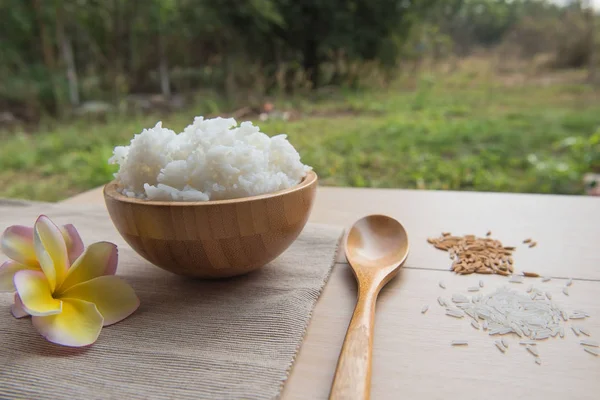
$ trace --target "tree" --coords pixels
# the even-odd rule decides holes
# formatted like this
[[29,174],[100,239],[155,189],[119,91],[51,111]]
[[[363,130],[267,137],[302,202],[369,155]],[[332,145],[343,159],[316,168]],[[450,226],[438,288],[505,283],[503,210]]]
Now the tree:
[[411,28],[422,18],[424,11],[436,4],[443,4],[440,0],[113,0],[0,0],[0,10],[5,18],[0,26],[0,71],[9,78],[0,83],[0,102],[26,104],[38,110],[58,114],[67,106],[76,107],[82,100],[110,100],[116,103],[129,93],[162,93],[166,98],[179,91],[209,86],[233,94],[239,94],[239,87],[263,84],[266,92],[274,84],[276,72],[282,70],[293,71],[286,79],[292,81],[292,75],[307,75],[315,88],[326,82],[322,75],[325,63],[375,61],[381,65],[394,66]]
[[71,105],[75,107],[79,105],[79,98],[78,81],[75,63],[73,55],[72,43],[68,34],[65,28],[65,14],[66,16],[64,1],[58,0],[56,6],[56,26],[57,36],[60,46],[64,64],[65,64],[66,74],[69,90],[69,97]]
[[584,5],[584,6],[588,28],[589,54],[588,63],[588,81],[595,84],[598,80],[598,75],[599,61],[597,58],[597,50],[598,44],[596,40],[596,17],[593,4],[591,0],[587,0]]
[[57,72],[54,42],[52,40],[51,31],[48,27],[48,14],[53,11],[50,4],[39,0],[33,0],[33,4],[40,37],[43,58],[52,88],[52,94],[54,98],[54,103],[55,111],[58,115],[62,114],[62,102],[61,88]]
[[[368,0],[306,0],[301,2],[293,0],[274,0],[275,7],[283,20],[282,24],[273,27],[273,34],[283,41],[286,45],[301,55],[301,61],[315,88],[319,85],[319,73],[321,64],[328,59],[334,50],[342,48],[350,59],[373,60],[381,57],[384,50],[391,51],[386,45],[392,35],[403,40],[407,36],[411,26],[417,21],[424,11],[436,4],[436,0],[407,1],[389,0],[372,1]],[[396,60],[396,53],[389,59]]]

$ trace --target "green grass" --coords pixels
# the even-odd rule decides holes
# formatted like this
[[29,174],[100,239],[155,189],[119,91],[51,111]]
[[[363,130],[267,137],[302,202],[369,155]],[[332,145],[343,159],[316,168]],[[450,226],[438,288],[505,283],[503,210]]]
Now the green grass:
[[[289,122],[271,121],[259,123],[262,130],[270,135],[287,133],[307,164],[312,165],[326,185],[403,188],[578,194],[583,193],[582,174],[599,166],[599,133],[593,136],[600,126],[600,94],[584,84],[570,82],[547,85],[504,86],[499,79],[457,73],[451,76],[425,75],[410,84],[396,84],[393,89],[337,93],[276,101],[277,106],[293,107],[300,112],[300,118]],[[134,134],[156,123],[158,116],[114,117],[106,123],[92,123],[82,120],[30,133],[0,133],[0,196],[49,201],[59,200],[110,181],[115,168],[106,163],[114,146],[128,143]],[[194,115],[215,111],[200,107],[164,117],[162,124],[177,131],[192,121]]]

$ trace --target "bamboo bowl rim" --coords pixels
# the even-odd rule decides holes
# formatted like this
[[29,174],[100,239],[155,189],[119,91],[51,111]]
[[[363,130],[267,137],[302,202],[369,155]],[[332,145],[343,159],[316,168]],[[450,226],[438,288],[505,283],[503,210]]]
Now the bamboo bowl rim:
[[305,176],[300,183],[290,188],[270,193],[260,195],[231,199],[210,201],[157,201],[132,198],[122,194],[117,191],[118,184],[114,181],[109,182],[104,186],[103,193],[106,196],[118,201],[126,203],[153,206],[173,206],[177,207],[196,206],[209,206],[241,203],[262,200],[277,197],[294,192],[299,191],[314,184],[318,178],[317,174],[311,170]]

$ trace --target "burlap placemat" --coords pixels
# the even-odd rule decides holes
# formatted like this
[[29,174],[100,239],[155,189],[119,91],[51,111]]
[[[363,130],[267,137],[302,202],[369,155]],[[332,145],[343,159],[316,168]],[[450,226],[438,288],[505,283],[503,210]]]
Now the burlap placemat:
[[39,214],[44,213],[58,224],[73,223],[78,229],[86,245],[102,240],[112,241],[119,246],[119,265],[117,274],[129,282],[140,297],[141,305],[137,312],[118,324],[104,328],[95,344],[86,349],[67,348],[49,343],[35,331],[29,319],[14,319],[10,313],[11,295],[0,293],[0,399],[271,399],[279,397],[301,343],[314,306],[329,275],[342,232],[339,228],[309,224],[291,247],[279,258],[260,270],[245,276],[221,281],[194,281],[173,275],[149,264],[130,249],[115,230],[105,209],[101,207],[14,202],[0,202],[0,230],[12,224],[32,225]]

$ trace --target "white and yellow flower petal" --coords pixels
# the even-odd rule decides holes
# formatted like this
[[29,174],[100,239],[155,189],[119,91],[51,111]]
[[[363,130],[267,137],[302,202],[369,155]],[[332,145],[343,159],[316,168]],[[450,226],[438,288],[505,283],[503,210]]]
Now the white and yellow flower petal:
[[115,276],[103,276],[75,285],[64,292],[60,295],[60,299],[67,300],[73,298],[94,303],[104,319],[104,326],[110,325],[118,322],[124,319],[133,313],[139,306],[140,302],[131,286],[121,279]]
[[66,243],[60,230],[48,217],[41,215],[37,220],[34,227],[34,246],[36,255],[42,269],[48,280],[51,291],[61,284],[65,277],[70,265],[67,252]]
[[22,302],[17,292],[14,295],[14,302],[11,306],[11,311],[12,315],[16,318],[22,318],[30,315],[25,310]]
[[98,242],[89,246],[80,257],[76,260],[68,271],[66,278],[57,290],[57,295],[71,287],[78,284],[101,276],[114,274],[118,260],[118,254],[116,245],[108,242]]
[[35,268],[22,264],[15,261],[9,260],[0,265],[0,292],[15,292],[14,282],[13,284],[15,273],[22,270],[40,270]]
[[63,309],[60,314],[45,316],[34,316],[32,319],[33,324],[40,334],[45,337],[48,341],[65,346],[77,347],[91,345],[96,341],[101,331],[103,324],[103,318],[94,304],[86,301],[74,299],[63,300]]
[[68,224],[61,227],[60,229],[66,244],[69,259],[72,264],[83,252],[84,250],[84,245],[82,240],[78,232],[72,224]]
[[33,243],[33,228],[19,225],[14,225],[5,230],[0,240],[0,245],[3,253],[9,258],[20,263],[34,267],[38,265]]
[[32,315],[42,316],[56,314],[60,313],[62,309],[62,301],[53,298],[48,281],[45,276],[41,271],[27,270],[21,270],[16,273],[14,277],[14,284],[18,294],[22,301],[25,311]]

